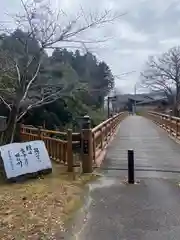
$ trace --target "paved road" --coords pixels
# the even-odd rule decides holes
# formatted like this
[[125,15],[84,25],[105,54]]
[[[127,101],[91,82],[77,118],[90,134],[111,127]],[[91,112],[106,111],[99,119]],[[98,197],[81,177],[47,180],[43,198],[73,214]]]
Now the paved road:
[[[116,137],[108,149],[107,156],[102,169],[110,168],[107,170],[102,170],[106,176],[91,186],[91,203],[87,220],[78,234],[75,239],[84,240],[97,240],[101,239],[106,240],[150,240],[154,239],[161,240],[180,240],[180,191],[178,183],[180,180],[180,155],[180,146],[168,137],[165,132],[147,119],[137,116],[130,116],[123,121]],[[127,149],[131,148],[135,150],[136,164],[136,177],[141,181],[135,185],[127,185],[124,181],[127,171],[123,170],[127,168]],[[111,168],[119,170],[110,170]]]

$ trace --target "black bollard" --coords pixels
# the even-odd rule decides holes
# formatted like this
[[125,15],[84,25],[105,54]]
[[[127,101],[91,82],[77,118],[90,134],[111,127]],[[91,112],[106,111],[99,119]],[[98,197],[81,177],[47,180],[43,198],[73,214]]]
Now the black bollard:
[[134,151],[132,150],[128,150],[128,183],[130,184],[134,184],[135,180],[134,179]]

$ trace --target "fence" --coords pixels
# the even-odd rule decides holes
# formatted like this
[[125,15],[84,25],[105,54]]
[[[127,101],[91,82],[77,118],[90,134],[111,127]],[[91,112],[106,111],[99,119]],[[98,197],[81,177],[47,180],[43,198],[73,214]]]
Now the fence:
[[156,112],[148,112],[148,117],[156,123],[163,128],[170,134],[176,137],[179,137],[180,135],[180,118],[169,115],[164,114]]
[[114,116],[115,117],[110,118],[99,125],[92,129],[93,147],[93,158],[96,162],[97,165],[99,165],[104,157],[105,153],[104,151],[111,140],[117,128],[126,115],[126,113],[120,113]]
[[24,141],[43,140],[45,143],[47,149],[52,160],[56,161],[58,163],[64,164],[68,166],[68,171],[72,172],[74,167],[78,165],[81,160],[84,172],[92,172],[93,166],[99,166],[103,159],[105,155],[105,150],[120,123],[126,115],[126,113],[119,113],[114,116],[103,122],[99,125],[92,129],[86,125],[86,129],[82,129],[80,133],[73,133],[71,129],[66,132],[51,131],[49,130],[31,127],[25,126],[23,125],[21,129],[21,140]]
[[73,161],[75,157],[73,153],[73,149],[75,149],[79,143],[80,146],[80,133],[72,133],[72,130],[69,129],[67,132],[63,132],[53,131],[37,128],[22,126],[21,131],[21,137],[22,141],[26,141],[43,140],[49,153],[51,159],[58,163],[60,163],[68,166],[70,172],[73,164]]

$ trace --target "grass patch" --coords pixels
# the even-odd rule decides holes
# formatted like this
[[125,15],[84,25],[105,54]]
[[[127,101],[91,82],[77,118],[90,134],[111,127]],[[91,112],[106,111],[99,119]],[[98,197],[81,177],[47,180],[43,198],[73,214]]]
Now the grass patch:
[[97,178],[97,175],[87,175],[77,176],[75,181],[73,175],[66,173],[66,168],[55,164],[53,167],[53,173],[49,175],[22,183],[9,184],[5,184],[0,180],[0,238],[2,240],[25,240],[30,239],[34,240],[47,239],[57,239],[52,237],[55,233],[65,231],[64,222],[69,219],[72,212],[73,212],[81,206],[81,196],[84,185],[88,182]]
[[137,117],[138,116],[142,116],[142,113],[140,112],[136,112]]

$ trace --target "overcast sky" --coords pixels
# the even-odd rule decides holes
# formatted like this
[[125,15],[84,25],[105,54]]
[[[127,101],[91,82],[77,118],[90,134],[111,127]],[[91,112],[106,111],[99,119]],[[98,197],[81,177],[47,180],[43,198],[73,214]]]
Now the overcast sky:
[[[134,84],[139,81],[139,72],[143,69],[143,65],[149,55],[157,54],[167,50],[167,49],[176,45],[180,44],[180,0],[51,0],[53,5],[56,9],[60,6],[65,11],[69,13],[73,13],[77,12],[81,5],[85,10],[89,9],[102,11],[103,9],[113,9],[122,13],[126,12],[128,13],[112,25],[112,24],[99,29],[91,33],[91,38],[100,39],[110,37],[110,40],[104,43],[98,44],[98,46],[91,46],[90,48],[97,56],[100,60],[104,60],[111,68],[114,75],[119,75],[125,72],[136,71],[136,72],[121,79],[122,80],[116,79],[116,86],[124,92],[132,92],[134,88]],[[5,14],[8,12],[20,11],[20,0],[1,0],[1,5],[0,12],[1,20],[7,19]]]

